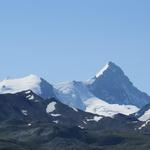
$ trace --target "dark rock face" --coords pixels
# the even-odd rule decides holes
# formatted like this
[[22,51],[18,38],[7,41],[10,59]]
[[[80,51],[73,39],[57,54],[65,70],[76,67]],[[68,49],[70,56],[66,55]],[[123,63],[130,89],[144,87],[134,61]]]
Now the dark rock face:
[[134,86],[130,81],[128,78],[121,69],[121,68],[115,65],[114,63],[110,62],[109,61],[108,67],[103,73],[103,74],[98,77],[95,77],[94,82],[91,84],[89,86],[90,91],[97,97],[106,101],[109,103],[121,104],[125,104],[134,105],[140,108],[149,103],[150,103],[150,96],[149,96],[145,93],[142,92],[135,87]]
[[41,87],[41,92],[40,96],[44,99],[52,98],[55,97],[54,91],[53,90],[53,86],[50,84],[45,80],[41,78],[40,89]]
[[[90,113],[88,113],[78,109],[72,108],[58,101],[54,98],[49,99],[45,100],[39,96],[33,93],[33,92],[29,90],[27,91],[22,92],[15,94],[4,94],[0,95],[0,121],[1,123],[7,121],[12,122],[16,122],[20,121],[26,123],[24,124],[29,124],[32,122],[36,122],[53,123],[69,127],[75,127],[73,126],[79,127],[82,129],[114,129],[121,130],[123,125],[124,130],[132,130],[135,126],[133,125],[131,129],[125,122],[131,122],[131,123],[138,119],[132,118],[135,119],[135,120],[131,120],[131,117],[130,117],[120,114],[116,115],[121,117],[116,117],[116,116],[113,118],[105,117]],[[47,109],[48,105],[52,105],[49,107],[54,107],[54,109],[53,109],[48,112],[47,113]],[[109,127],[110,124],[113,124],[114,126]],[[99,119],[94,119],[97,118]]]
[[11,120],[15,119],[16,120],[22,120],[31,121],[42,120],[42,121],[51,120],[45,112],[45,107],[42,98],[38,96],[31,91],[24,91],[26,92],[22,92],[15,94],[1,94],[0,97],[0,121]]
[[[73,108],[70,107],[53,98],[45,100],[31,91],[29,89],[28,91],[24,91],[19,93],[13,94],[1,94],[0,97],[0,122],[7,121],[11,121],[15,120],[24,121],[25,123],[36,122],[41,122],[54,123],[67,126],[81,126],[85,128],[90,128],[92,124],[96,124],[97,122],[96,121],[90,122],[87,121],[87,119],[93,119],[97,115],[89,113]],[[54,110],[53,110],[49,112],[46,111],[48,105],[54,103],[55,103]]]

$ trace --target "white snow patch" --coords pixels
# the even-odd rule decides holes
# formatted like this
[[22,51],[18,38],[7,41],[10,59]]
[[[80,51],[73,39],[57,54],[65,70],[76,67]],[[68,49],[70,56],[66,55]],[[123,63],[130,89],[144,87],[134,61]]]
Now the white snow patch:
[[52,102],[48,104],[46,110],[47,113],[50,113],[54,111],[55,109],[55,105],[58,103],[54,102]]
[[58,124],[59,122],[60,121],[57,120],[53,121],[54,123]]
[[26,98],[30,100],[34,100],[34,95],[27,95]]
[[138,121],[132,121],[132,123],[138,123]]
[[85,121],[82,122],[85,124],[87,124],[87,122]]
[[88,123],[90,121],[96,121],[96,122],[100,121],[103,117],[99,116],[93,116],[95,117],[91,119],[87,119]]
[[32,96],[27,99],[32,100],[34,99],[34,95],[30,95]]
[[71,107],[74,111],[78,112],[78,109],[77,109],[73,107]]
[[92,119],[89,119],[85,120],[89,122],[90,121],[94,121],[93,117]]
[[27,95],[26,98],[30,98],[31,96],[32,95]]
[[100,121],[103,117],[99,116],[94,116],[94,118],[93,118],[96,122]]
[[51,114],[51,116],[56,117],[58,117],[62,115],[60,114]]
[[33,124],[29,123],[28,126],[31,126]]
[[138,128],[140,130],[146,126],[150,121],[150,120],[147,120],[142,126]]
[[78,127],[81,129],[83,129],[85,128],[79,125]]
[[140,121],[146,121],[150,119],[150,109],[148,110],[140,117],[139,118]]
[[26,110],[22,110],[20,111],[24,114],[23,115],[27,116],[28,115],[28,111]]
[[24,93],[29,94],[31,93],[31,91],[27,91]]

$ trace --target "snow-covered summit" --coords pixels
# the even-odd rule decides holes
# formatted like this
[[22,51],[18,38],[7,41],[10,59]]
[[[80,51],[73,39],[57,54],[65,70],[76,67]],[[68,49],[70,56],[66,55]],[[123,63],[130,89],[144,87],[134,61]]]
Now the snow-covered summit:
[[52,96],[53,94],[53,89],[52,87],[48,82],[41,78],[35,75],[31,74],[31,75],[21,78],[13,79],[5,79],[1,81],[0,82],[0,94],[11,93],[17,93],[22,91],[31,90],[38,95],[42,96],[43,98],[47,98]]
[[39,85],[41,82],[41,78],[35,75],[31,74],[31,75],[21,78],[15,79],[6,79],[0,82],[0,91],[1,95],[3,93],[15,93],[27,90],[29,90],[29,89],[38,94],[41,94],[41,90]]
[[110,61],[101,69],[100,70],[96,75],[95,77],[98,78],[101,76],[106,72],[104,71],[111,70],[116,71],[117,68],[117,70],[120,69],[116,64]]
[[100,79],[98,78],[103,78],[101,77],[106,76],[104,75],[108,72],[113,72],[117,74],[117,73],[121,73],[124,74],[120,67],[118,66],[114,63],[110,61],[109,62],[105,64],[103,68],[98,71],[95,76],[91,78],[84,82],[88,85],[90,85],[96,82],[98,82],[96,81]]
[[112,116],[118,113],[120,113],[128,115],[137,111],[139,111],[137,107],[141,107],[150,102],[150,98],[147,94],[142,92],[135,87],[134,87],[132,83],[129,79],[124,73],[122,69],[114,63],[112,62],[108,62],[94,77],[87,81],[83,82],[73,81],[71,82],[59,83],[55,85],[54,84],[55,94],[60,101],[72,107],[74,107],[90,112],[106,116]]

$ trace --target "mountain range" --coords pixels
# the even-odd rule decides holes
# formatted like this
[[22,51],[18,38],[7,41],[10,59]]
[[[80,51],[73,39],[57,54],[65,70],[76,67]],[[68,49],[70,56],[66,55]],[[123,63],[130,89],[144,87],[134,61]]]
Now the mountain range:
[[86,81],[75,81],[52,84],[49,83],[45,80],[35,75],[30,75],[26,77],[17,79],[12,79],[4,80],[0,82],[0,94],[11,93],[15,93],[27,90],[31,90],[35,93],[40,96],[44,99],[55,97],[63,103],[70,106],[70,107],[74,107],[88,112],[95,113],[100,115],[109,116],[113,116],[114,114],[121,113],[127,115],[134,113],[147,104],[150,103],[150,97],[146,93],[142,92],[136,88],[124,73],[120,67],[111,62],[107,63],[94,77]]
[[[31,149],[48,150],[50,145],[52,150],[61,149],[81,149],[81,147],[88,147],[85,149],[94,150],[126,149],[142,149],[146,150],[150,145],[149,141],[145,143],[145,139],[150,140],[149,133],[150,135],[150,96],[136,88],[125,74],[121,68],[112,62],[108,62],[94,77],[85,81],[71,81],[52,84],[42,78],[35,75],[30,75],[26,77],[15,79],[7,79],[0,81],[0,149],[13,149],[17,150],[24,149]],[[137,147],[138,140],[142,142],[141,146]],[[130,143],[130,136],[136,143]],[[39,142],[39,146],[37,146],[35,141]]]

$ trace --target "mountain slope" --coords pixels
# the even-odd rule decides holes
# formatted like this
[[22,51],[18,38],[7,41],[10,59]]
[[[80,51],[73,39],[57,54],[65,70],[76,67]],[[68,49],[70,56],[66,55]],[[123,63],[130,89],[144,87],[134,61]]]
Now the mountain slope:
[[78,108],[87,112],[90,112],[96,114],[112,117],[116,114],[121,113],[127,115],[131,114],[138,111],[139,109],[135,106],[131,105],[127,105],[111,104],[107,103],[107,102],[96,97],[91,93],[85,83],[81,82],[73,81],[74,82],[59,83],[55,85],[54,86],[54,90],[55,94],[59,100],[63,103],[72,107]]
[[130,81],[128,78],[121,69],[120,67],[111,62],[109,62],[96,76],[87,82],[87,84],[91,92],[98,98],[102,99],[111,104],[117,104],[134,105],[140,108],[149,103],[150,103],[150,95],[149,97],[146,93],[142,92],[135,87],[134,86]]
[[71,82],[67,82],[59,83],[54,85],[54,90],[55,94],[60,101],[72,107],[78,108],[84,110],[85,110],[86,106],[85,107],[84,101],[94,96],[92,94],[88,89],[87,87],[83,82],[73,81]]
[[121,69],[120,67],[119,67],[110,61],[108,64],[95,75],[95,77],[85,82],[78,82],[78,81],[59,83],[54,85],[54,91],[57,98],[61,100],[61,102],[62,102],[70,106],[74,107],[90,112],[102,115],[108,116],[112,116],[118,113],[120,113],[128,115],[138,111],[138,107],[140,108],[150,102],[150,98],[147,94],[142,92],[135,87],[134,86],[130,81],[128,78]]
[[0,94],[0,122],[12,120],[21,120],[29,123],[33,121],[39,121],[37,120],[46,121],[51,120],[51,119],[45,112],[45,107],[46,107],[42,101],[43,101],[43,99],[37,95],[32,92],[33,91],[27,90],[29,91],[26,91],[14,94]]
[[[127,116],[120,114],[114,115],[113,118],[101,116],[89,113],[73,108],[69,107],[53,98],[45,100],[30,90],[25,91],[13,94],[0,94],[0,149],[25,150],[31,149],[44,150],[49,150],[49,148],[53,150],[66,149],[70,150],[74,149],[76,150],[83,149],[92,150],[107,149],[107,150],[116,149],[117,150],[125,148],[129,150],[134,148],[138,150],[142,148],[145,150],[149,145],[149,137],[145,135],[140,134],[138,130],[134,130],[140,128],[142,124],[133,116]],[[140,140],[140,144],[136,145]]]
[[[97,129],[111,128],[119,130],[120,128],[122,131],[122,127],[124,127],[124,129],[128,130],[131,128],[128,126],[129,122],[132,124],[132,130],[136,127],[131,123],[138,120],[133,116],[129,117],[124,115],[117,115],[113,114],[114,116],[113,118],[107,117],[86,112],[83,111],[72,107],[70,107],[53,98],[45,100],[31,91],[29,90],[25,91],[14,94],[0,94],[0,123],[7,122],[13,122],[17,125],[17,122],[23,122],[21,123],[27,125],[31,126],[36,122],[52,123],[65,126],[72,127],[76,126],[82,129]],[[110,126],[106,125],[111,123],[115,124],[113,125],[115,126],[108,127]],[[102,128],[102,124],[104,125],[103,128]],[[121,122],[119,121],[122,120]]]
[[54,98],[44,100],[39,96],[34,93],[30,90],[26,91],[25,91],[13,94],[0,94],[0,123],[8,121],[18,120],[30,125],[32,122],[36,122],[53,123],[67,126],[71,127],[72,126],[78,126],[82,128],[91,128],[94,123],[95,127],[98,121],[99,121],[104,117],[94,114],[85,112],[72,107],[70,107],[60,102]]
[[148,104],[145,106],[137,112],[133,115],[141,121],[146,121],[150,120],[150,104]]

